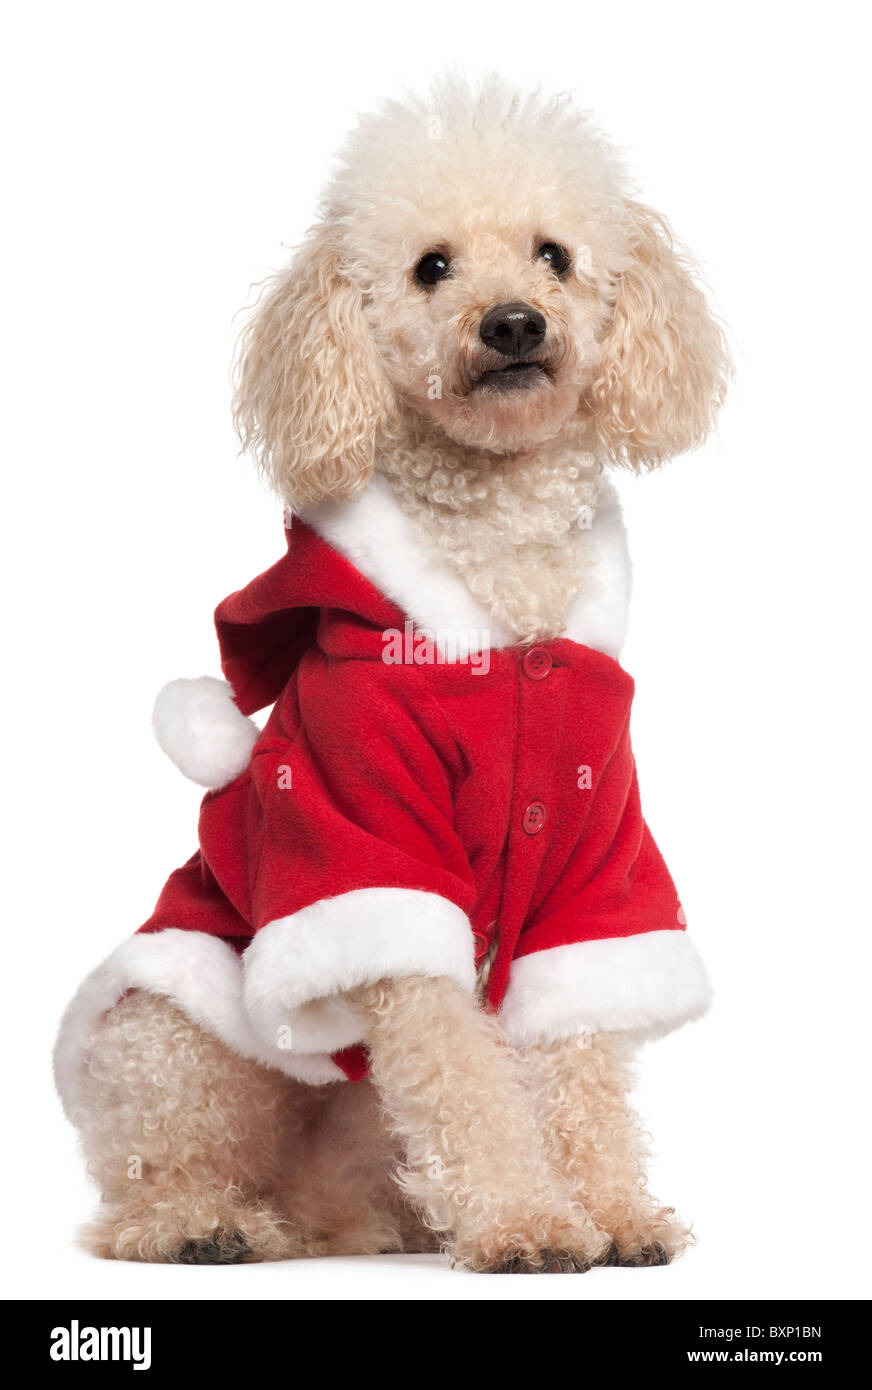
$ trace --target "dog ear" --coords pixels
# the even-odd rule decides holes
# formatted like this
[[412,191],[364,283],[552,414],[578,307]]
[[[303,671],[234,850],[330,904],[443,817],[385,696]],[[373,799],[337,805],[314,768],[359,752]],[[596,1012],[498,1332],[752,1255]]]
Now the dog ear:
[[589,398],[601,438],[613,462],[639,469],[654,466],[703,443],[723,400],[731,369],[723,334],[683,256],[675,249],[667,222],[648,207],[630,202],[628,263],[617,278],[617,295],[612,323],[606,337],[600,369]]
[[343,272],[340,256],[322,231],[315,232],[288,268],[268,282],[253,318],[240,337],[235,372],[234,419],[243,448],[250,448],[276,492],[292,507],[351,494],[364,485],[372,473],[376,432],[392,411],[393,397],[363,315],[361,294]]

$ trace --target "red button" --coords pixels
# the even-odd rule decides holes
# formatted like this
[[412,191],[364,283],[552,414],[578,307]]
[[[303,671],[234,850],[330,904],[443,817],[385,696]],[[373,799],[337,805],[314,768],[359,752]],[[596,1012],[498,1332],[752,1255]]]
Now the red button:
[[544,826],[547,813],[543,803],[536,801],[528,804],[523,813],[522,825],[525,832],[531,836],[539,833]]
[[553,664],[551,654],[544,647],[533,647],[525,655],[522,662],[524,673],[531,679],[536,681],[545,679],[551,672]]

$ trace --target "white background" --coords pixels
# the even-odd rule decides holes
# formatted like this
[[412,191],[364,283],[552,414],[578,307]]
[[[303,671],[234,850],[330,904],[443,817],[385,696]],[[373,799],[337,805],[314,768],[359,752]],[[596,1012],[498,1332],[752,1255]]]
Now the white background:
[[[860,96],[867,84],[859,5],[529,2],[205,3],[92,4],[19,6],[4,35],[3,389],[3,570],[5,888],[4,1068],[7,1079],[2,1278],[11,1296],[528,1299],[854,1298],[869,1295],[867,660],[869,229]],[[645,199],[663,210],[702,262],[734,339],[738,376],[717,440],[654,477],[623,482],[636,574],[632,633],[624,662],[637,678],[635,740],[648,818],[664,850],[718,991],[711,1018],[658,1044],[644,1056],[640,1103],[655,1136],[654,1188],[695,1220],[699,1246],[673,1268],[547,1280],[475,1278],[425,1256],[206,1269],[107,1264],[82,1255],[70,1241],[92,1200],[51,1084],[48,1058],[59,1014],[84,973],[147,916],[167,872],[192,852],[198,794],[159,754],[148,729],[153,694],[168,677],[218,671],[210,618],[214,604],[280,555],[280,511],[237,455],[227,411],[235,313],[306,228],[331,154],[358,110],[427,79],[451,60],[473,75],[493,67],[525,84],[570,89],[631,157]]]

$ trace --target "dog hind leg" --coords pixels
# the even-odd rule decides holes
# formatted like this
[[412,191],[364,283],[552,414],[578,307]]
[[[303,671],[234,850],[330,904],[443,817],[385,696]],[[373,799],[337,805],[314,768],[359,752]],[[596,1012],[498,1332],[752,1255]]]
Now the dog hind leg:
[[300,1237],[273,1202],[277,1137],[284,1109],[293,1102],[293,1082],[233,1053],[163,997],[144,992],[130,992],[100,1021],[85,1056],[80,1096],[75,1115],[89,1168],[101,1190],[102,1202],[92,1222],[79,1233],[84,1247],[105,1258],[190,1263],[224,1263],[279,1259],[302,1252]]

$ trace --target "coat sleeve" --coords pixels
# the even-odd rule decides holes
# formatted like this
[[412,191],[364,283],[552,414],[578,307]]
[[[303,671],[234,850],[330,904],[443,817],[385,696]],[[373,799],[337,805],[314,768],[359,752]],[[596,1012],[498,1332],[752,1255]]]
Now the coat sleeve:
[[337,1051],[363,1040],[362,1020],[346,992],[386,977],[445,975],[471,991],[475,981],[473,945],[468,916],[473,894],[472,873],[453,825],[454,789],[464,770],[454,743],[421,689],[419,672],[374,662],[332,661],[315,651],[306,658],[273,714],[253,758],[249,797],[249,843],[255,850],[250,891],[255,935],[243,957],[246,1008],[264,1043],[307,1053]]
[[620,1031],[642,1039],[654,1038],[702,1015],[709,1005],[710,987],[705,969],[685,929],[685,918],[672,878],[643,817],[628,719],[605,767],[581,797],[589,796],[582,831],[556,882],[520,938],[501,1009],[504,1030],[513,1046],[524,1047],[602,1031]]

